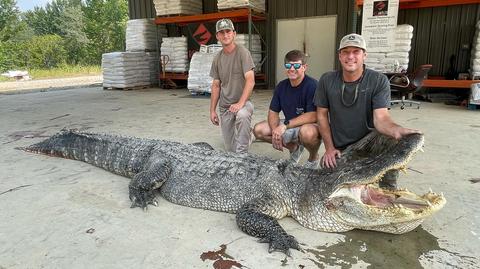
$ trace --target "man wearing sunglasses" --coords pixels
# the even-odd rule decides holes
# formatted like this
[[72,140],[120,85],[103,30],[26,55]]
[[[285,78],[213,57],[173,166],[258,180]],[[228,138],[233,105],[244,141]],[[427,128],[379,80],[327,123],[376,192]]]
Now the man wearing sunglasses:
[[[342,69],[337,71],[327,72],[321,76],[315,95],[315,102],[320,133],[326,149],[321,161],[322,167],[331,168],[337,166],[337,158],[341,158],[341,152],[370,133],[374,129],[380,133],[397,139],[412,133],[419,133],[419,131],[402,127],[394,122],[389,113],[388,109],[390,105],[390,88],[388,80],[385,75],[365,67],[364,62],[366,58],[366,43],[363,37],[357,34],[350,34],[342,37],[338,51],[338,56]],[[391,170],[386,173],[380,182],[380,187],[395,189],[399,171]]]
[[[251,120],[254,108],[253,104],[249,101],[255,83],[254,78],[254,64],[250,52],[244,47],[235,43],[235,38],[236,34],[233,23],[230,19],[222,19],[216,22],[216,38],[221,43],[223,48],[215,57],[211,66],[210,75],[213,79],[211,90],[210,119],[214,125],[220,125],[225,146],[226,151],[243,153],[248,151],[248,148],[251,142]],[[216,111],[217,103],[219,107],[220,118]]]
[[[285,71],[288,78],[280,82],[276,87],[270,105],[267,120],[257,123],[254,128],[254,135],[258,139],[271,143],[274,148],[281,151],[286,147],[290,153],[290,159],[297,164],[305,147],[309,153],[309,157],[305,167],[318,168],[319,161],[318,150],[321,142],[316,123],[316,108],[313,102],[314,93],[317,85],[317,81],[305,74],[307,68],[305,54],[298,50],[292,50],[286,54],[284,62]],[[281,120],[279,114],[281,110],[286,118]]]

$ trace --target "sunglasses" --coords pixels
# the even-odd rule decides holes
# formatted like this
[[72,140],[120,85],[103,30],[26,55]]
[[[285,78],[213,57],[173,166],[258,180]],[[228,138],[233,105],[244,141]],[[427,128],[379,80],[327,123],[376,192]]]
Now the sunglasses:
[[303,65],[300,63],[285,63],[284,65],[286,69],[290,69],[293,66],[295,70],[297,70]]

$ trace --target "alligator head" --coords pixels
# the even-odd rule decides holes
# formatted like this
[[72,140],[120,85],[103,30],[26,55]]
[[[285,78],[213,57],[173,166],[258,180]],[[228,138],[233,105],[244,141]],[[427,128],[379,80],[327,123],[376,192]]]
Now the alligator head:
[[[399,234],[411,231],[421,224],[426,217],[430,216],[443,207],[446,202],[443,194],[436,194],[431,191],[422,195],[418,195],[405,189],[391,190],[382,189],[378,186],[378,182],[386,172],[393,169],[406,171],[406,165],[418,151],[422,149],[424,140],[423,135],[417,134],[407,136],[397,141],[377,134],[373,134],[354,145],[348,152],[344,152],[339,166],[333,171],[319,171],[320,175],[312,179],[306,189],[308,194],[301,204],[308,209],[310,220],[302,225],[317,230],[339,232],[354,229],[372,230],[389,233]],[[302,217],[302,221],[308,218]],[[385,149],[380,151],[376,149]]]

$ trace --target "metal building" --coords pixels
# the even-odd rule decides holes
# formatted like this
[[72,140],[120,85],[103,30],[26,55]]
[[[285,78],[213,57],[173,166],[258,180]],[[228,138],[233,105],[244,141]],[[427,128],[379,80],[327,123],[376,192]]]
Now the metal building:
[[[410,52],[409,71],[419,65],[428,63],[433,65],[433,69],[428,73],[432,76],[445,76],[449,69],[458,72],[467,72],[470,64],[470,53],[475,32],[475,26],[480,17],[480,0],[461,0],[439,1],[428,0],[418,1],[408,1],[400,0],[400,9],[398,17],[398,24],[411,24],[414,28],[414,36],[412,40],[412,48]],[[364,1],[358,0],[267,0],[267,18],[265,22],[256,24],[267,43],[265,52],[267,57],[264,66],[264,71],[267,76],[269,86],[273,86],[275,82],[277,58],[278,38],[277,29],[281,20],[330,17],[335,18],[335,30],[331,54],[334,58],[334,67],[338,67],[335,54],[335,49],[338,45],[339,40],[343,35],[353,32],[360,32],[361,26],[361,8],[356,7]],[[155,12],[152,0],[129,0],[129,13],[131,19],[144,18],[155,18]],[[216,0],[203,0],[203,13],[217,12]],[[322,36],[323,32],[314,28],[306,34],[313,36]],[[239,27],[239,32],[246,28]]]

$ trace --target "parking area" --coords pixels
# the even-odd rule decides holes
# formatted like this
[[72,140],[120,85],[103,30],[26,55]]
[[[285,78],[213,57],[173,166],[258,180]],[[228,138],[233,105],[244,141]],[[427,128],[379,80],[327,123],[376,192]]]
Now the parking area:
[[[291,218],[281,219],[280,224],[302,244],[303,251],[292,251],[292,258],[280,253],[268,253],[266,245],[243,233],[237,228],[234,215],[179,206],[160,199],[159,207],[150,207],[146,213],[137,208],[131,210],[128,195],[129,180],[81,162],[27,153],[14,148],[37,142],[65,128],[147,138],[167,139],[186,143],[204,141],[221,150],[223,146],[220,129],[210,123],[208,110],[210,101],[208,97],[190,95],[187,90],[148,89],[136,91],[104,91],[100,86],[68,90],[35,92],[26,94],[0,95],[0,268],[246,268],[395,268],[479,268],[480,261],[477,257],[480,246],[480,209],[478,205],[480,186],[480,110],[473,111],[437,103],[423,103],[420,109],[391,110],[394,119],[401,125],[422,130],[426,134],[424,152],[417,155],[411,162],[406,174],[401,175],[399,185],[420,194],[431,190],[445,193],[447,201],[445,208],[427,220],[415,230],[402,236],[363,231],[353,231],[339,234],[318,232],[304,228]],[[255,91],[252,99],[255,106],[254,123],[265,119],[272,92],[268,90]],[[287,152],[278,152],[267,143],[253,143],[251,152],[277,158],[288,158]]]

